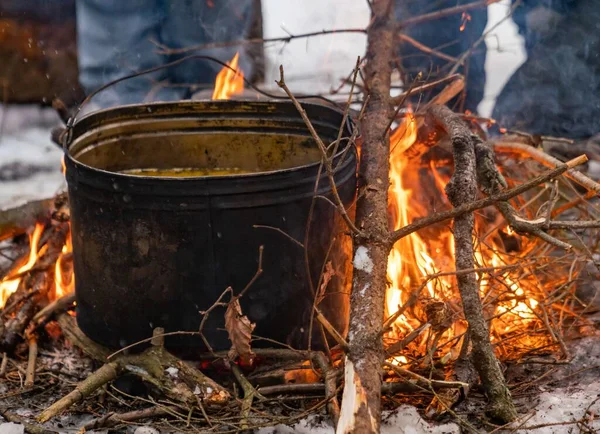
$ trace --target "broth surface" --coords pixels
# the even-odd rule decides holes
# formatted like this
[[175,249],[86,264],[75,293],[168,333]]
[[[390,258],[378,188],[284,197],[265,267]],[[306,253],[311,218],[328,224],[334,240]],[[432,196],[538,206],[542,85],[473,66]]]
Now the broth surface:
[[137,176],[158,177],[195,177],[218,176],[236,175],[241,174],[254,173],[253,171],[241,169],[241,168],[234,167],[232,168],[170,168],[166,169],[158,168],[142,168],[122,170],[120,173]]

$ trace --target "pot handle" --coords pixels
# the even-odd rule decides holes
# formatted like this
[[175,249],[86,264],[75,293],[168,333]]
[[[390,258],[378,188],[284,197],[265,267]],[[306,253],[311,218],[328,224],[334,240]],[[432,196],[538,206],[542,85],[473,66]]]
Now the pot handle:
[[[114,80],[104,85],[90,93],[82,102],[78,104],[72,115],[66,114],[66,126],[62,132],[57,133],[56,139],[63,150],[66,151],[71,143],[73,135],[73,126],[75,125],[77,117],[85,104],[87,104],[95,95],[112,86],[123,81],[177,65],[191,59],[196,59],[212,61],[237,73],[238,71],[226,63],[211,56],[192,54],[173,61],[124,76]],[[243,79],[247,86],[268,97],[274,99],[290,99],[286,96],[274,95],[259,89],[244,76]],[[336,105],[333,101],[320,95],[307,95],[297,97],[298,99],[315,98],[323,100],[331,104]],[[62,113],[56,106],[55,109],[64,120],[63,116],[66,112]]]

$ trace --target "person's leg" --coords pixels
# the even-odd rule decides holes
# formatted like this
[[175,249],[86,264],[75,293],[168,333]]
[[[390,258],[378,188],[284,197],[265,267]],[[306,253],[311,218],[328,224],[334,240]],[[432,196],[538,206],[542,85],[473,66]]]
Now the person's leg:
[[[141,70],[162,64],[166,61],[166,57],[157,53],[157,48],[150,40],[160,40],[160,30],[165,18],[165,12],[162,3],[158,0],[77,0],[78,47],[81,84],[88,93],[113,80]],[[152,100],[171,100],[180,99],[183,94],[181,90],[169,88],[158,88],[156,83],[167,78],[167,72],[163,70],[152,74],[127,80],[104,91],[94,98],[93,102],[102,107],[143,102],[149,95]]]
[[[163,43],[171,48],[185,48],[208,43],[234,41],[247,38],[253,21],[253,0],[183,0],[175,2],[166,2],[167,18],[161,34]],[[214,62],[201,60],[191,60],[169,69],[170,81],[175,84],[198,84],[209,89],[213,86],[216,75],[222,66]],[[240,52],[239,66],[247,77],[251,75],[253,64],[247,53],[246,47],[242,46],[205,49],[194,53],[214,57],[224,62],[231,60],[236,52]],[[171,56],[170,60],[183,57],[183,55]]]
[[[444,54],[457,58],[469,50],[482,35],[487,23],[487,9],[473,9],[463,16],[457,14],[411,26],[402,31],[419,42]],[[430,54],[425,53],[406,42],[402,42],[399,49],[400,62],[408,80],[412,80],[420,72],[433,79],[445,76],[452,67],[453,63]],[[458,71],[466,75],[466,99],[463,107],[474,112],[483,98],[485,82],[485,70],[486,46],[484,41],[475,49],[466,62],[466,66]],[[442,0],[434,1],[412,0],[397,0],[395,12],[398,21],[431,12],[471,2],[471,0]]]
[[532,11],[525,17],[529,36],[534,34],[531,24],[534,20],[538,20],[535,44],[531,43],[528,52],[528,58],[512,75],[497,98],[493,116],[501,127],[525,131],[532,134],[567,137],[575,139],[586,139],[600,132],[600,58],[600,34],[597,30],[600,19],[600,10],[597,0],[580,0],[576,1],[560,0],[545,0],[537,3],[552,3],[553,11],[560,14],[561,18],[555,24],[547,23],[543,26],[541,20],[552,15],[531,15]]

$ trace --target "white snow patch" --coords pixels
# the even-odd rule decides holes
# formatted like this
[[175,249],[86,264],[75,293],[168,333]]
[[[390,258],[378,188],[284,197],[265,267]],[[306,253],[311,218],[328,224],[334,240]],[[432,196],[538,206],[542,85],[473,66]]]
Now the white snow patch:
[[[564,424],[569,421],[577,421],[583,418],[588,407],[598,397],[600,389],[600,379],[584,386],[580,384],[577,388],[563,388],[554,390],[550,392],[544,392],[539,395],[539,401],[535,407],[535,412],[533,416],[523,416],[516,422],[517,426],[522,425],[524,429],[516,430],[520,434],[537,434],[543,432],[547,434],[567,434],[580,431],[576,423],[570,424]],[[594,432],[600,433],[600,418],[587,423],[587,426]],[[589,409],[589,414],[600,414],[600,401],[596,401]],[[555,423],[563,423],[563,425],[549,426],[539,429],[525,429],[532,426]]]
[[356,250],[354,258],[353,263],[354,268],[363,271],[367,273],[371,273],[373,269],[373,263],[369,255],[369,249],[363,246],[359,246]]
[[131,365],[129,364],[125,366],[125,368],[126,370],[132,373],[142,375],[149,375],[147,371],[135,365]]
[[24,426],[20,424],[9,422],[11,423],[1,423],[0,426],[0,434],[24,434],[25,430]]
[[370,287],[370,283],[366,283],[363,288],[359,291],[361,296],[363,296],[367,293],[366,292]]
[[[404,405],[395,410],[390,412],[384,412],[381,428],[381,434],[461,434],[458,425],[451,423],[440,425],[434,423],[430,423],[421,418],[416,408]],[[312,415],[292,426],[281,425],[257,430],[257,434],[334,434],[334,430],[331,424],[318,416]]]
[[178,377],[178,373],[179,371],[177,368],[173,367],[169,367],[165,370],[169,376],[176,378]]
[[143,426],[136,429],[135,428],[134,434],[160,434],[160,432],[158,429],[151,427],[147,426]]

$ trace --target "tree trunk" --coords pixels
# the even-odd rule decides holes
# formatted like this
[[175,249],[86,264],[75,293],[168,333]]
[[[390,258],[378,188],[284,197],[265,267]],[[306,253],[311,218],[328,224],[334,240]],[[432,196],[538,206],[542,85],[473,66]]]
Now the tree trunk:
[[361,151],[360,174],[363,180],[356,209],[356,226],[365,234],[354,241],[354,272],[351,302],[351,319],[348,339],[350,350],[346,358],[345,373],[345,384],[340,418],[336,433],[379,433],[381,414],[380,396],[382,364],[384,359],[384,350],[380,333],[383,322],[386,287],[387,260],[390,249],[387,209],[389,180],[389,135],[387,131],[391,112],[390,86],[393,54],[393,13],[391,0],[376,0],[372,2],[373,16],[368,32],[367,63],[365,69],[366,86],[369,90],[369,97],[361,127],[363,142]]

